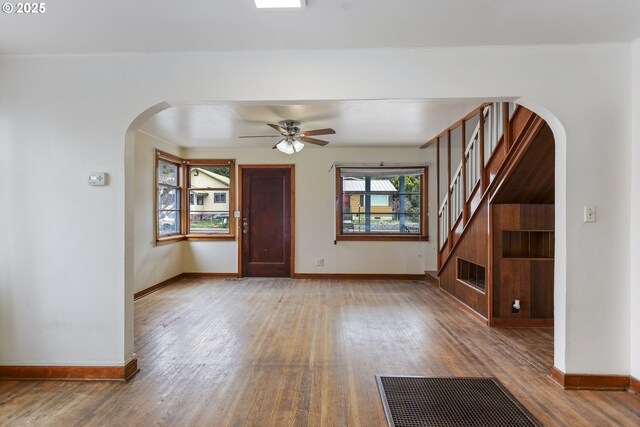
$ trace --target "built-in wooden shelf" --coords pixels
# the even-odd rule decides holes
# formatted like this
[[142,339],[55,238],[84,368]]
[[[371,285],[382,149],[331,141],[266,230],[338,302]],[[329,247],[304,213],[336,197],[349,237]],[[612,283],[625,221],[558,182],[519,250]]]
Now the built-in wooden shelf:
[[540,231],[518,230],[516,231],[503,231],[502,236],[502,257],[505,259],[533,259],[537,260],[554,258],[554,231]]

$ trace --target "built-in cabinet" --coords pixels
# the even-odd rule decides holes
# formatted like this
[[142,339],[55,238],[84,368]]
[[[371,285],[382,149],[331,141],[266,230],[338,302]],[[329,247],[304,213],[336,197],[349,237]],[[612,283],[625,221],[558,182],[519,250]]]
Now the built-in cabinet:
[[[509,326],[542,325],[553,323],[554,247],[554,205],[548,204],[541,205],[533,204],[491,204],[492,243],[492,324]],[[513,307],[516,299],[519,303],[519,310]]]

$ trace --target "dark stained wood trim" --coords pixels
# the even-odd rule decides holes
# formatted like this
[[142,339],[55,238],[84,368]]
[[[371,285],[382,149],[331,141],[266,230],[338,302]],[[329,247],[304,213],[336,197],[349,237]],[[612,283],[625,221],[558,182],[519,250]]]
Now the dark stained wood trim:
[[[220,235],[196,234],[189,234],[183,237],[183,241],[236,241],[236,235],[227,235],[229,234]],[[235,224],[230,225],[230,229],[235,228]]]
[[437,137],[436,146],[436,207],[435,211],[436,213],[435,217],[436,225],[436,241],[437,267],[439,270],[441,261],[440,260],[440,245],[442,229],[441,231],[440,229],[439,212],[441,200],[440,199],[440,141]]
[[488,224],[488,254],[486,272],[485,282],[487,302],[487,317],[489,326],[495,326],[494,311],[494,300],[493,302],[494,290],[493,286],[494,284],[493,278],[494,270],[493,266],[494,252],[492,237],[494,232],[494,218],[493,205],[487,206]]
[[295,245],[296,237],[295,228],[296,230],[295,223],[296,213],[295,209],[296,189],[295,183],[296,179],[296,171],[295,164],[289,165],[290,173],[290,189],[291,193],[290,222],[290,276],[292,279],[295,275],[295,271],[296,267],[295,262]]
[[414,280],[423,281],[425,277],[421,274],[381,274],[337,273],[295,273],[293,278],[298,279],[328,279],[351,280]]
[[429,168],[425,167],[423,170],[423,174],[420,178],[421,186],[421,231],[420,229],[422,240],[429,241],[429,223],[430,219],[428,198],[429,198],[428,192],[429,184]]
[[630,392],[634,394],[639,398],[640,398],[640,380],[632,376],[630,376],[630,384],[628,390]]
[[518,319],[516,318],[512,319],[490,318],[490,326],[502,327],[509,328],[529,328],[533,327],[546,328],[554,328],[554,319]]
[[136,374],[140,371],[139,370],[137,362],[137,358],[134,358],[125,365],[124,370],[124,381],[128,381],[130,379]]
[[186,239],[184,235],[175,235],[173,236],[161,238],[156,241],[155,246],[162,246],[172,244],[178,242],[185,241]]
[[181,275],[185,278],[235,278],[239,277],[237,273],[220,273],[216,272],[212,273],[204,272],[186,272]]
[[0,366],[0,380],[35,381],[49,380],[58,381],[126,381],[133,377],[138,371],[137,363],[137,359],[133,359],[124,366],[20,366]]
[[566,390],[588,390],[611,391],[625,391],[630,385],[630,377],[623,375],[600,375],[578,374],[566,374],[554,367],[551,368],[551,377]]
[[509,103],[504,101],[502,104],[503,134],[503,138],[506,142],[507,152],[511,149],[514,141],[512,139],[510,130],[509,115],[508,107]]
[[161,150],[156,149],[156,157],[172,162],[181,164],[183,161],[183,159],[179,157],[163,151]]
[[421,149],[425,149],[432,145],[437,139],[443,136],[450,130],[458,126],[462,122],[466,121],[470,119],[474,116],[482,112],[484,108],[492,104],[491,102],[484,102],[479,106],[474,109],[461,119],[457,121],[431,139],[427,142],[420,146]]
[[446,188],[448,201],[447,206],[447,210],[448,220],[447,222],[450,230],[446,230],[448,238],[447,245],[449,249],[449,254],[453,250],[452,243],[453,238],[453,234],[452,230],[456,228],[451,226],[453,221],[452,214],[451,185],[452,178],[451,165],[451,131],[449,128],[447,131],[447,184]]
[[138,292],[134,293],[134,301],[156,291],[161,288],[176,282],[184,277],[184,273],[182,273],[161,282],[155,285],[149,287]]
[[[486,290],[483,290],[476,287],[470,284],[465,281],[458,278],[458,267],[456,264],[456,282],[467,287],[473,291],[479,294],[487,296],[486,295]],[[460,259],[462,258],[457,258]]]
[[479,186],[481,190],[480,190],[483,194],[487,187],[487,179],[485,159],[485,132],[484,128],[485,124],[484,109],[481,108],[479,118],[479,151],[480,173],[480,181]]
[[439,287],[439,279],[437,273],[437,271],[425,271],[425,281],[437,287]]
[[562,386],[564,386],[564,373],[558,369],[554,366],[552,366],[550,373],[551,378],[557,383]]
[[470,314],[476,319],[483,323],[488,325],[488,319],[483,316],[483,315],[479,313],[459,299],[445,290],[444,288],[440,287],[440,289],[448,298],[459,306],[465,311]]
[[466,225],[468,221],[469,217],[469,207],[467,203],[468,196],[467,181],[467,167],[466,150],[467,146],[466,127],[466,121],[463,119],[461,128],[462,148],[462,156],[461,160],[462,166],[461,170],[462,190],[462,196],[463,194],[462,203],[462,212],[463,224]]

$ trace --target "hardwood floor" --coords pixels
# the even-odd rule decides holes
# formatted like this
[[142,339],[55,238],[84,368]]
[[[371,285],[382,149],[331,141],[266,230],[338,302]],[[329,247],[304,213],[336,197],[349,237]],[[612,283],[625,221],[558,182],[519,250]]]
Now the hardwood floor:
[[136,343],[140,372],[129,383],[33,382],[0,382],[0,425],[75,426],[203,425],[209,426],[386,426],[374,374],[445,376],[496,376],[544,425],[640,425],[640,400],[626,392],[563,391],[549,376],[552,359],[552,335],[549,329],[490,329],[459,308],[432,285],[409,281],[358,281],[267,279],[217,279],[187,278],[136,301]]

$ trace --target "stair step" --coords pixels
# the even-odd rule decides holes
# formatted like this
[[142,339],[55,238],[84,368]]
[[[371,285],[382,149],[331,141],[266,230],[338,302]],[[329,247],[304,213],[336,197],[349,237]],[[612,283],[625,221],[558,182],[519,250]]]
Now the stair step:
[[439,287],[439,279],[438,272],[436,271],[425,271],[425,279],[427,282]]

